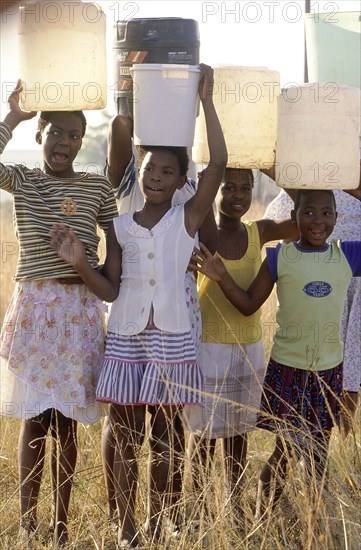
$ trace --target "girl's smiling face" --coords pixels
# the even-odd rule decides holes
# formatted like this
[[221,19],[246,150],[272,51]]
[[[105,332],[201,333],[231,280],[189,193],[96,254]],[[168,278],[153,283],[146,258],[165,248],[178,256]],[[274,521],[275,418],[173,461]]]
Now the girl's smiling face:
[[144,158],[141,167],[139,180],[141,189],[144,196],[147,201],[153,203],[160,204],[164,202],[171,201],[173,195],[175,191],[183,186],[187,176],[181,176],[179,162],[175,155],[168,151],[156,150],[158,151],[149,151]]
[[218,212],[229,218],[241,218],[249,209],[251,205],[252,199],[253,182],[250,172],[245,170],[227,168],[225,173],[224,182],[222,182],[216,197],[216,204]]
[[299,243],[302,248],[309,249],[320,248],[324,246],[333,230],[336,223],[337,215],[334,198],[331,193],[320,190],[310,192],[302,195],[297,210],[291,211],[291,217],[296,220],[300,233]]
[[73,163],[82,145],[82,134],[83,130],[82,123],[79,117],[71,113],[58,113],[54,112],[49,123],[45,128],[43,133],[38,132],[36,138],[38,143],[42,143],[43,147],[44,171],[48,174],[63,178],[74,177]]

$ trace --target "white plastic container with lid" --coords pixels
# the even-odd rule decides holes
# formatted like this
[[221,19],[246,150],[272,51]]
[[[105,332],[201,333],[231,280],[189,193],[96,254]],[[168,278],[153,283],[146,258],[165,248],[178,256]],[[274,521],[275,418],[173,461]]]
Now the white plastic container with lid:
[[339,85],[333,82],[323,83],[318,82],[286,88],[278,99],[278,113],[276,159],[276,182],[280,187],[289,188],[328,189],[353,189],[358,187],[360,174],[359,169],[360,106],[361,96],[360,89]]
[[[214,71],[214,102],[224,134],[228,152],[228,161],[227,166],[237,168],[268,168],[273,165],[275,158],[276,126],[277,120],[277,97],[280,92],[280,76],[278,72],[262,67],[228,66],[215,66]],[[200,109],[200,115],[197,119],[192,157],[194,162],[201,164],[209,162],[209,157],[203,109]]]
[[23,92],[21,96],[22,107],[26,110],[43,110],[56,111],[100,109],[105,108],[107,101],[106,24],[105,15],[97,4],[82,2],[65,2],[57,0],[50,2],[26,2],[19,9],[18,25],[19,75],[23,82]]
[[134,112],[134,144],[141,145],[186,146],[191,146],[193,142],[198,101],[198,94],[200,71],[196,66],[176,64],[136,64],[130,70],[133,77]]

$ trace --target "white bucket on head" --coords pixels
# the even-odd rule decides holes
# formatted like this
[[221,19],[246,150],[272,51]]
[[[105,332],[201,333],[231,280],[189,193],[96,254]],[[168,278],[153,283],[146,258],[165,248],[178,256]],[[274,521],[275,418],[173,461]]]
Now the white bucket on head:
[[23,82],[23,90],[21,96],[22,107],[29,111],[67,111],[103,109],[107,102],[106,26],[106,16],[97,4],[81,2],[65,2],[61,0],[49,2],[32,1],[24,3],[19,9],[18,25],[19,75]]
[[[360,48],[361,36],[361,11],[340,12],[338,8],[333,15],[329,12],[319,13],[314,13],[305,14],[305,27],[308,81],[313,82],[336,82],[353,87],[360,87],[361,77],[361,52]],[[354,2],[354,9],[360,8],[360,3]],[[337,4],[342,8],[343,1]]]
[[131,70],[133,78],[134,110],[134,143],[138,145],[188,146],[193,144],[196,115],[197,111],[200,71],[198,67],[187,65],[155,64],[135,64]]
[[[274,164],[275,156],[276,129],[277,117],[277,97],[280,92],[280,76],[278,72],[262,67],[228,66],[215,66],[214,71],[214,89],[213,98],[223,131],[228,152],[228,159],[227,166],[235,168],[268,168]],[[197,119],[192,157],[194,162],[201,164],[209,163],[209,154],[203,109],[201,109],[200,115]]]
[[287,188],[328,189],[354,189],[358,187],[360,175],[359,161],[360,110],[361,89],[339,85],[333,82],[321,83],[317,82],[295,87],[286,88],[278,99],[278,115],[276,157],[276,183],[281,187]]

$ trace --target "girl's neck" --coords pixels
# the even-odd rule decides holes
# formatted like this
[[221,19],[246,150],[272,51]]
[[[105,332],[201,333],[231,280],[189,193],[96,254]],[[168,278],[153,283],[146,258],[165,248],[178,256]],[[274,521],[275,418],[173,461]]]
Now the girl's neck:
[[42,169],[44,173],[55,178],[62,179],[74,179],[76,178],[78,174],[74,172],[73,166],[67,168],[63,171],[58,171],[54,172],[47,164],[44,164],[43,169]]
[[172,206],[171,201],[168,203],[163,203],[157,204],[145,202],[145,203],[142,209],[134,214],[133,218],[138,224],[147,229],[152,229],[163,217],[170,209]]
[[217,219],[218,237],[218,252],[225,260],[240,260],[244,255],[248,247],[248,234],[246,229],[242,222],[239,218],[232,218],[222,215],[218,215]]
[[222,230],[226,232],[231,232],[229,233],[237,232],[241,230],[243,230],[243,224],[241,219],[239,218],[232,218],[228,216],[226,216],[220,212],[218,212],[217,217],[217,226],[218,230]]
[[326,241],[317,245],[311,244],[308,240],[304,239],[301,237],[297,242],[296,240],[296,244],[300,249],[304,250],[317,251],[322,251],[328,248],[328,244]]

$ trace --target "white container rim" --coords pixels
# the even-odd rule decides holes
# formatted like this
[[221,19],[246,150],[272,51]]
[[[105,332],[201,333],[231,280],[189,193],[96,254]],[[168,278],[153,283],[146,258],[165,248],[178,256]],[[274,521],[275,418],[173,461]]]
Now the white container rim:
[[212,65],[213,69],[238,69],[245,70],[260,71],[275,72],[279,72],[279,71],[271,69],[267,67],[263,66],[248,66],[232,64],[225,64],[220,63]]
[[318,81],[291,85],[287,87],[286,86],[282,89],[285,90],[295,89],[302,88],[311,88],[317,86],[317,87],[321,87],[323,88],[333,84],[337,86],[339,88],[343,90],[353,90],[357,92],[357,93],[361,93],[361,92],[360,88],[353,86],[345,84],[330,80],[331,81]]
[[[86,0],[86,4],[90,5],[92,4],[96,9],[99,12],[103,15],[105,15],[105,13],[103,7],[97,2],[93,2],[89,0]],[[25,4],[31,3],[31,0],[26,0],[20,5],[19,6],[19,10],[23,10],[27,9],[27,5]],[[53,0],[52,4],[63,4],[63,0]],[[80,4],[83,4],[83,0],[81,0]],[[48,22],[52,23],[52,20]],[[94,22],[89,20],[89,22]],[[75,3],[74,1],[73,4]]]
[[137,70],[144,71],[148,70],[153,71],[166,70],[173,71],[171,70],[186,71],[200,73],[200,69],[196,66],[192,65],[172,64],[154,64],[148,63],[150,64],[135,64],[128,70],[133,71]]

